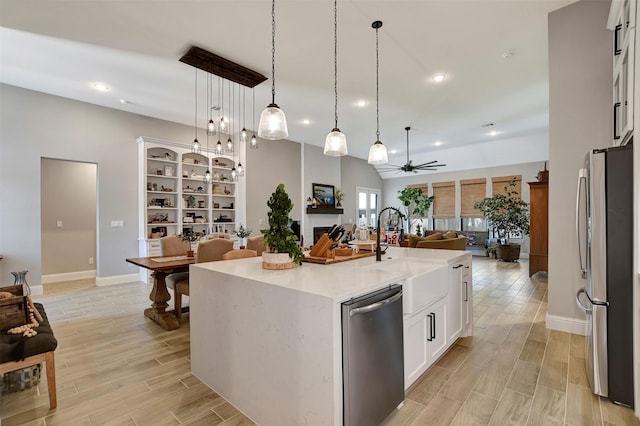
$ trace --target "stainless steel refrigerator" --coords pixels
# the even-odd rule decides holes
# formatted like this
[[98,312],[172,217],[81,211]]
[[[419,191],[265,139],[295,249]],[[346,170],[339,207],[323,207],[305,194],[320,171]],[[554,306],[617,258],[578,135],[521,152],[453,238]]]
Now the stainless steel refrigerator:
[[633,407],[633,329],[632,322],[633,278],[633,156],[632,145],[594,150],[586,154],[584,167],[579,171],[576,206],[576,232],[578,239],[581,277],[586,280],[585,287],[579,290],[576,297],[577,304],[586,315],[587,323],[587,333],[585,340],[585,357],[587,374],[594,393],[608,398],[616,403]]

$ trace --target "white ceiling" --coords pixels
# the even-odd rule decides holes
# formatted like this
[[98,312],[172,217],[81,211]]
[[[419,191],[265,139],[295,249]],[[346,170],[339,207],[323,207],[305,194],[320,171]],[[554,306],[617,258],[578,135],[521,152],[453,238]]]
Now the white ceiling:
[[[379,33],[380,79],[380,140],[397,155],[389,155],[392,163],[401,165],[406,161],[406,126],[411,126],[410,156],[414,164],[435,159],[449,164],[441,171],[546,159],[548,135],[548,101],[547,14],[576,0],[511,0],[495,1],[473,0],[371,1],[339,0],[338,5],[338,62],[339,126],[348,139],[349,155],[365,159],[376,135],[375,88],[375,32],[370,25],[375,19],[385,22]],[[177,60],[194,44],[270,77],[271,71],[271,2],[267,0],[170,1],[152,0],[72,0],[0,0],[0,82],[184,124],[194,124],[194,69]],[[326,134],[333,128],[333,2],[329,0],[277,0],[276,9],[276,101],[287,115],[290,140],[323,146]],[[270,101],[270,79],[255,88],[256,118]],[[204,127],[206,120],[205,72],[199,72],[199,127]],[[98,93],[90,85],[99,80],[111,86],[111,92]],[[247,90],[247,128],[251,127],[251,90]],[[438,85],[429,78],[436,73],[447,73],[447,79]],[[485,123],[494,123],[499,135],[489,137]],[[353,105],[361,98],[370,102],[364,109]],[[515,53],[507,60],[502,57],[505,52]],[[443,141],[440,147],[432,146],[436,140]]]

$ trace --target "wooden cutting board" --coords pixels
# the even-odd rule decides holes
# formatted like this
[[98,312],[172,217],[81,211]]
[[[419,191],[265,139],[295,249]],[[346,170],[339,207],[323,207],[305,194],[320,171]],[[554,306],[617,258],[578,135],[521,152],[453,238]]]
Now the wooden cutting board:
[[349,256],[334,256],[336,257],[331,259],[322,257],[308,256],[303,257],[302,260],[304,262],[320,264],[332,264],[352,260],[371,256],[375,256],[375,252],[369,251],[362,251]]

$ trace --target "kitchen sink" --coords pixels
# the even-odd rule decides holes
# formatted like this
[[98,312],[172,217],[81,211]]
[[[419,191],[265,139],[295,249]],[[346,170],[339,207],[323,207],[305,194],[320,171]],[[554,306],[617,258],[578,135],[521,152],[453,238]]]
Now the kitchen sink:
[[416,312],[443,297],[448,293],[448,270],[447,265],[420,261],[416,259],[406,259],[383,260],[367,267],[369,268],[384,271],[397,273],[405,276],[403,283],[403,314],[409,314]]

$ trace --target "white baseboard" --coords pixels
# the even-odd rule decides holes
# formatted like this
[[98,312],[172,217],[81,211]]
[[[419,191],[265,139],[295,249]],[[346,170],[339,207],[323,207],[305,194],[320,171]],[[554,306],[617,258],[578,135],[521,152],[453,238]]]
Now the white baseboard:
[[106,286],[127,283],[135,282],[139,282],[139,273],[134,273],[132,274],[122,275],[118,276],[102,277],[96,277],[96,286]]
[[563,317],[554,315],[546,314],[546,328],[580,335],[586,335],[587,324],[586,320],[581,320],[567,317]]
[[44,293],[44,289],[42,285],[29,285],[29,286],[31,290],[31,295],[43,295]]
[[60,282],[71,281],[75,280],[92,278],[96,277],[96,270],[86,270],[88,271],[83,271],[64,273],[58,274],[42,275],[42,284],[46,284]]

